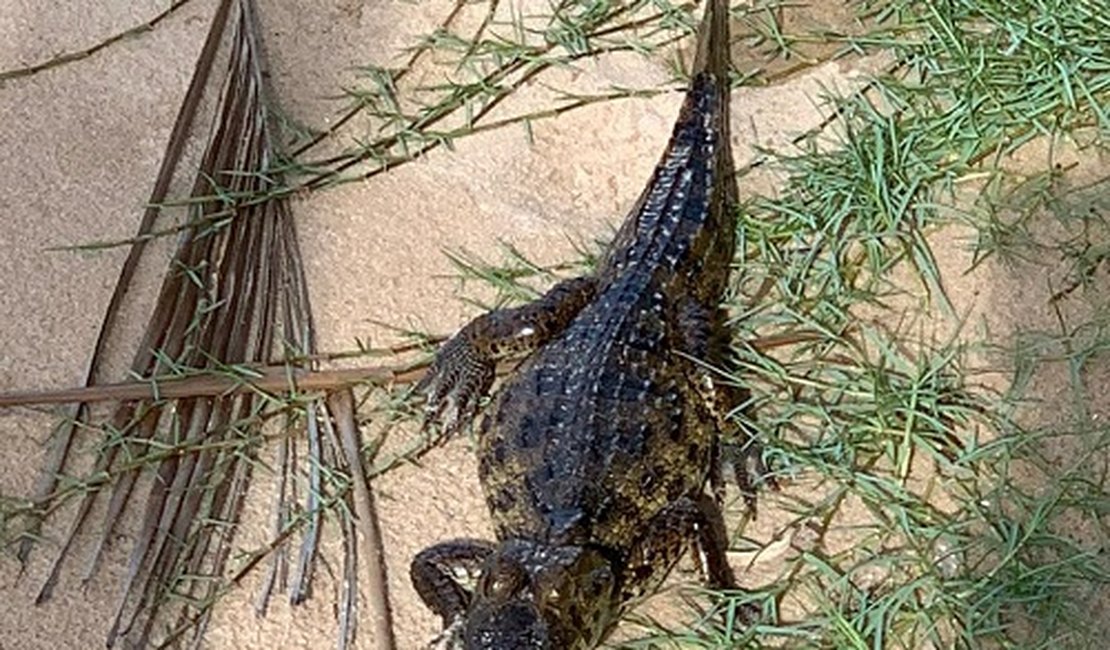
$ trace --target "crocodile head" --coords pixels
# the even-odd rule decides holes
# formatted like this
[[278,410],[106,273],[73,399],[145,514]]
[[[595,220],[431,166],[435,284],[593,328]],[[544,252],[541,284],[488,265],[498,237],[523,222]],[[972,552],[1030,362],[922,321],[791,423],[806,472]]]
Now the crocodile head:
[[564,650],[593,647],[616,621],[618,607],[615,571],[611,563],[598,549],[576,546],[550,546],[524,540],[510,540],[502,543],[485,562],[467,614],[462,645],[467,650]]

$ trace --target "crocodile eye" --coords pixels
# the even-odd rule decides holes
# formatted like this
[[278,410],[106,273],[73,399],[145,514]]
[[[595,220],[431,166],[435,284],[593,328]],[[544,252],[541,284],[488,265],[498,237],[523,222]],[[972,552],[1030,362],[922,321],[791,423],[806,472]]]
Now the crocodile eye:
[[519,591],[526,584],[527,578],[525,571],[519,564],[508,560],[498,559],[483,573],[478,587],[481,592],[494,599],[506,599]]

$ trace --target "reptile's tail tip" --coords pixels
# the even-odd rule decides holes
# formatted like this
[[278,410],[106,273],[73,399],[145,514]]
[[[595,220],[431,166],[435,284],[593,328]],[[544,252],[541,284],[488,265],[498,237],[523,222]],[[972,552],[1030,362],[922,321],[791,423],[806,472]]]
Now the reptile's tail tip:
[[729,45],[730,36],[729,29],[729,0],[708,0],[703,19],[699,31],[699,39],[693,69],[693,74],[708,72],[719,78],[727,77],[728,69]]

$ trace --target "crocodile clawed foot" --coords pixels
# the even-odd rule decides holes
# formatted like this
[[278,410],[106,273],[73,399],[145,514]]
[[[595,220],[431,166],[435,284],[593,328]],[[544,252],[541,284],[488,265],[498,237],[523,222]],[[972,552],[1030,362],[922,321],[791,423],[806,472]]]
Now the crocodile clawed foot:
[[[738,488],[747,509],[754,519],[757,512],[757,483],[778,491],[779,486],[763,460],[762,447],[750,438],[746,443],[720,442],[719,466],[715,472],[716,476],[729,476]],[[719,488],[715,485],[715,489],[724,489],[722,484]]]
[[739,637],[751,634],[751,628],[766,618],[761,607],[748,599],[752,597],[743,590],[732,589],[724,591],[711,591],[709,599],[711,606],[710,612],[703,620],[703,625],[712,626],[720,633],[733,640],[739,640]]
[[478,350],[464,331],[444,344],[438,353],[428,373],[416,387],[416,392],[426,395],[424,428],[436,422],[445,436],[452,435],[470,423],[476,415],[482,398],[487,394],[493,382],[495,365],[492,359]]

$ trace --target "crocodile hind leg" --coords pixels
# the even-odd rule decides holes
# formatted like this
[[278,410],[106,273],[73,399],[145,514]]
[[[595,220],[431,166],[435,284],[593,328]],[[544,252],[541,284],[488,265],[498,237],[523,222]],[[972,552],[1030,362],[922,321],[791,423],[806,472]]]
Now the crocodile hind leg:
[[681,338],[677,342],[678,348],[692,358],[689,375],[702,410],[702,419],[714,427],[712,460],[709,470],[709,481],[718,505],[724,501],[726,475],[736,484],[749,510],[753,515],[756,511],[756,494],[754,477],[761,478],[768,475],[762,461],[762,450],[756,438],[735,421],[734,414],[746,411],[751,396],[746,389],[730,381],[715,369],[725,365],[731,332],[727,326],[727,312],[722,308],[709,309],[692,300],[682,305],[677,316],[678,330]]
[[433,612],[443,618],[444,631],[428,647],[450,647],[453,640],[461,634],[467,610],[484,561],[494,552],[494,544],[488,541],[471,539],[456,539],[431,546],[418,553],[410,565],[410,581],[422,600]]
[[581,277],[562,281],[537,300],[519,307],[493,311],[474,319],[441,347],[428,373],[415,390],[427,395],[426,421],[442,421],[444,432],[449,434],[468,424],[476,414],[480,400],[487,394],[493,381],[497,361],[515,355],[529,353],[550,341],[566,328],[574,318],[595,296],[597,282],[594,277]]
[[763,460],[763,451],[757,437],[729,415],[746,411],[750,396],[747,390],[737,385],[717,381],[713,387],[717,398],[715,419],[717,423],[717,429],[710,472],[710,484],[720,503],[724,495],[725,477],[730,478],[738,488],[748,510],[754,518],[757,510],[757,499],[756,482],[761,481],[773,489],[777,487]]

